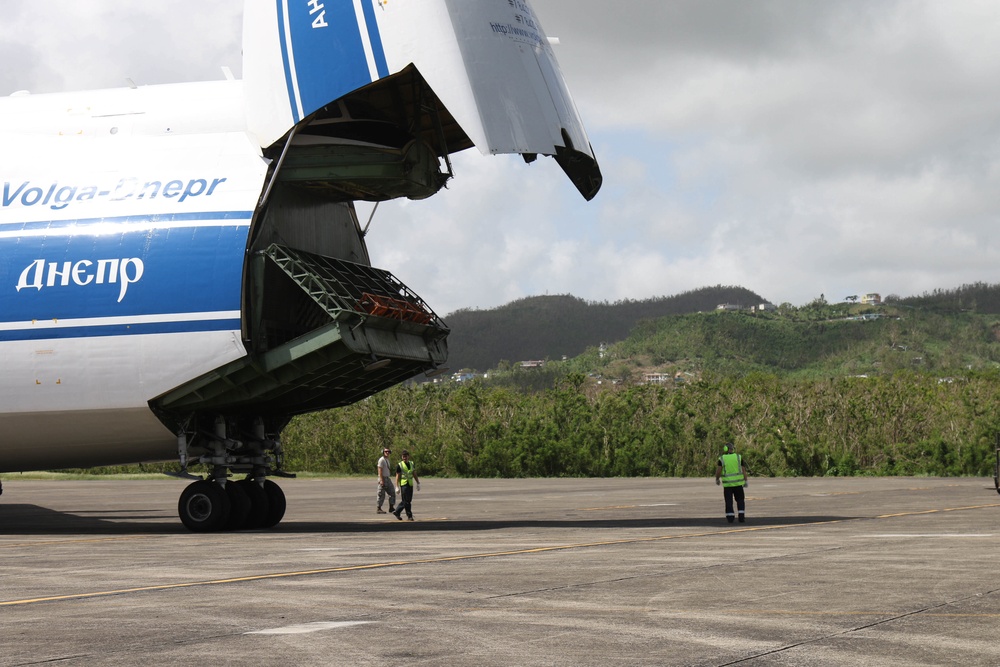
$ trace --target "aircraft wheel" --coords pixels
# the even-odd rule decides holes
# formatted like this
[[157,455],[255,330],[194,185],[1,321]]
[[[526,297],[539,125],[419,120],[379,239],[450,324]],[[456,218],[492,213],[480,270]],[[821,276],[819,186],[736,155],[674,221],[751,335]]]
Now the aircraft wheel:
[[235,482],[227,482],[225,489],[231,505],[230,513],[225,525],[225,530],[238,530],[245,527],[251,511],[251,501],[246,492],[243,486]]
[[178,510],[181,521],[188,529],[194,532],[209,532],[221,529],[225,525],[230,509],[230,500],[224,489],[214,482],[203,480],[190,484],[182,493],[178,505]]
[[267,496],[268,502],[268,510],[266,519],[262,527],[269,528],[278,524],[282,519],[286,509],[286,498],[280,486],[271,480],[267,479],[264,483],[263,489]]
[[235,483],[242,487],[250,501],[250,510],[243,527],[250,528],[257,528],[264,527],[267,520],[269,511],[268,496],[262,487],[255,480],[249,479],[245,479]]

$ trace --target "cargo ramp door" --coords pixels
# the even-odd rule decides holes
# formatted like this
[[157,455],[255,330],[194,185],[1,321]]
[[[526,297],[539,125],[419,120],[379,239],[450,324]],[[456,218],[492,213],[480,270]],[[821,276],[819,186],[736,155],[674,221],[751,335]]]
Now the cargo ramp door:
[[282,422],[297,414],[347,405],[423,373],[433,374],[447,360],[447,326],[427,305],[392,274],[381,269],[272,244],[251,258],[251,352],[245,357],[218,368],[151,401],[151,407],[166,422],[182,426],[193,413],[221,413],[237,417],[250,414],[262,416],[273,424]]

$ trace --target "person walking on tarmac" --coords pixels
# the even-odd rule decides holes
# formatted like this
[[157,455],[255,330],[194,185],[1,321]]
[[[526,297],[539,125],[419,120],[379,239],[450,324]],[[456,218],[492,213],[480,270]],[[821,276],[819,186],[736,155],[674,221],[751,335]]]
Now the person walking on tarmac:
[[397,519],[402,520],[401,515],[405,508],[408,521],[414,521],[411,506],[415,482],[418,492],[420,485],[419,479],[414,470],[414,464],[409,461],[409,451],[403,450],[401,454],[401,461],[397,464],[396,471],[396,483],[400,492],[401,499],[393,513]]
[[747,474],[740,455],[736,453],[734,443],[726,443],[723,448],[723,454],[718,458],[715,476],[716,485],[723,484],[726,518],[729,523],[734,523],[733,501],[735,497],[738,512],[738,519],[741,523],[745,522],[745,500],[744,489],[748,484]]
[[389,458],[391,454],[391,450],[387,448],[383,448],[382,454],[377,463],[377,514],[386,514],[382,507],[387,495],[388,497],[389,513],[394,512],[396,496],[393,483]]

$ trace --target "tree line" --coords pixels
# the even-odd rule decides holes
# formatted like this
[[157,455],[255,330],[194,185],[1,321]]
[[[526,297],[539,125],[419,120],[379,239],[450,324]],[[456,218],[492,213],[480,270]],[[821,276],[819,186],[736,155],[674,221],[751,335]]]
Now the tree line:
[[680,386],[605,386],[580,373],[568,373],[550,389],[528,391],[480,380],[461,386],[431,384],[399,386],[348,407],[297,417],[283,434],[290,469],[359,474],[371,473],[382,447],[409,450],[425,475],[480,477],[695,476],[711,474],[722,443],[736,442],[753,474],[765,476],[869,475],[992,475],[996,435],[1000,429],[1000,376],[994,371],[970,373],[946,380],[909,371],[883,377],[794,380],[760,372],[740,377],[708,375]]

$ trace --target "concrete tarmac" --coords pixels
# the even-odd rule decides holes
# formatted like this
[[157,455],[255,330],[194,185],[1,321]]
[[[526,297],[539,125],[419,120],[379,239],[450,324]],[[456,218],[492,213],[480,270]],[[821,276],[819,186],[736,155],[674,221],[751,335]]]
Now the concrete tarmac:
[[753,479],[748,490],[748,522],[730,525],[723,520],[722,491],[709,479],[490,480],[425,479],[414,500],[415,523],[375,514],[375,480],[279,480],[289,502],[285,520],[274,529],[205,535],[187,532],[176,517],[176,504],[185,484],[177,481],[29,481],[7,474],[0,504],[0,665],[273,665],[486,666],[729,665],[889,666],[1000,665],[1000,575],[997,571],[1000,503],[991,479],[883,478]]

